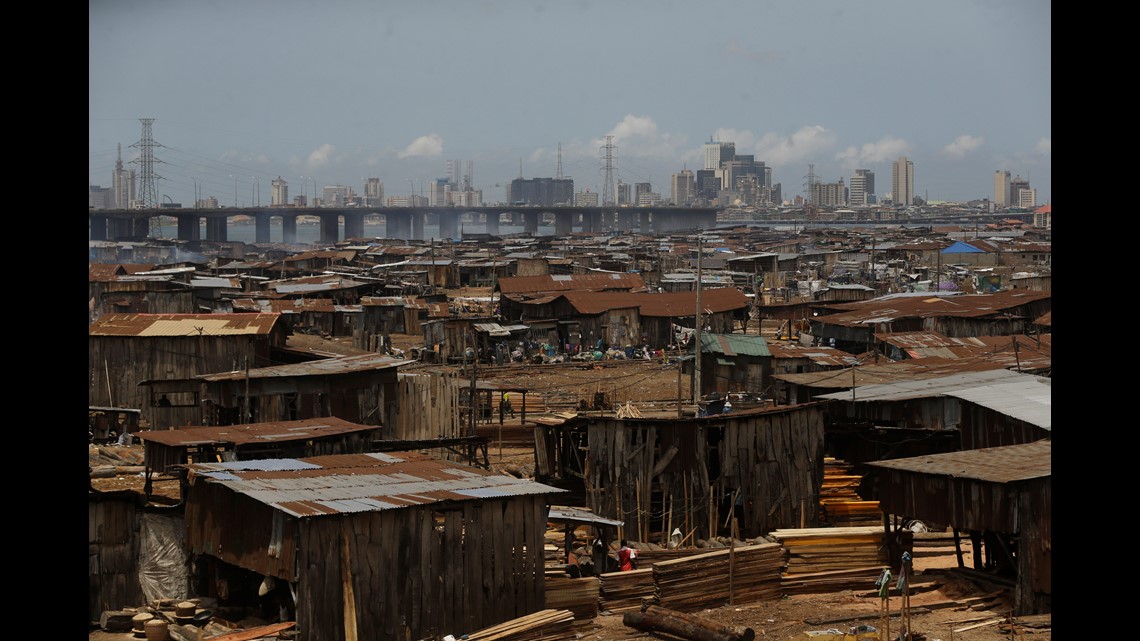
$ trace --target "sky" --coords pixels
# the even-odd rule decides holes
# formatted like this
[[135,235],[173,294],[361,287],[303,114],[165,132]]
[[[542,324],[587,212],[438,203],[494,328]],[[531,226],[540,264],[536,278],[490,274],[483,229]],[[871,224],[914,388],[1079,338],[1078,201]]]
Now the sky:
[[610,136],[614,180],[648,183],[667,200],[672,173],[703,168],[703,145],[711,140],[735,143],[736,152],[766,163],[786,200],[803,193],[810,168],[822,182],[849,184],[855,168],[871,169],[880,198],[891,191],[891,162],[904,155],[914,163],[914,186],[919,198],[959,202],[994,197],[994,171],[1002,170],[1029,180],[1041,205],[1051,201],[1051,3],[1047,0],[699,0],[194,0],[89,0],[89,184],[109,187],[117,156],[138,174],[145,119],[149,118],[158,200],[192,206],[196,197],[217,197],[221,206],[269,205],[271,180],[286,180],[291,197],[340,184],[361,193],[368,177],[380,178],[386,197],[428,192],[428,182],[447,177],[447,161],[458,163],[462,179],[470,161],[473,185],[488,203],[503,202],[512,179],[558,177],[573,178],[576,191],[603,192],[606,136]]

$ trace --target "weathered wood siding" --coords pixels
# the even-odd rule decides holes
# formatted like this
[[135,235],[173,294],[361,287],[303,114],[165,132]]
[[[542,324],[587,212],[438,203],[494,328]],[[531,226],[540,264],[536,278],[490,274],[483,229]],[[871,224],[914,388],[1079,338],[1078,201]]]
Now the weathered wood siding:
[[198,554],[210,555],[228,563],[265,575],[288,581],[296,581],[294,561],[298,544],[296,520],[269,506],[216,483],[198,482],[187,486],[185,499],[186,545],[191,555]]
[[138,527],[137,495],[130,493],[96,498],[93,494],[89,501],[89,621],[98,621],[103,611],[143,605],[145,601],[138,575],[139,532]]
[[1051,477],[1028,482],[1023,489],[1018,500],[1018,510],[1021,529],[1018,542],[1018,582],[1015,597],[1015,610],[1018,615],[1051,612]]
[[383,438],[398,440],[422,440],[440,438],[455,438],[465,435],[460,433],[459,415],[460,384],[457,370],[441,370],[437,371],[398,374],[397,398],[393,421],[386,427]]
[[527,495],[498,500],[470,501],[444,508],[438,505],[303,519],[299,529],[305,544],[300,548],[297,621],[309,641],[379,640],[402,641],[464,634],[545,609],[544,546],[547,506],[543,495]]
[[[624,420],[613,418],[592,419],[587,429],[589,447],[583,469],[588,506],[600,515],[626,522],[621,531],[625,538],[643,541],[661,541],[676,527],[701,539],[727,532],[726,517],[736,515],[742,536],[757,536],[779,528],[799,527],[816,521],[820,488],[823,480],[824,420],[821,405],[758,413],[728,415],[711,419],[665,420]],[[550,469],[551,436],[546,436],[539,463]]]

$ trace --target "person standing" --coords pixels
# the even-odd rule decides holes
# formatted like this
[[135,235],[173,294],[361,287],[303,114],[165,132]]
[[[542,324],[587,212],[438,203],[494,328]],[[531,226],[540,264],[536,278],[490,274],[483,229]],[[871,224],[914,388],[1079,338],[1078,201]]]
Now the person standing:
[[621,546],[617,551],[617,555],[619,566],[619,571],[629,571],[637,569],[637,551],[629,546],[627,540],[621,539]]

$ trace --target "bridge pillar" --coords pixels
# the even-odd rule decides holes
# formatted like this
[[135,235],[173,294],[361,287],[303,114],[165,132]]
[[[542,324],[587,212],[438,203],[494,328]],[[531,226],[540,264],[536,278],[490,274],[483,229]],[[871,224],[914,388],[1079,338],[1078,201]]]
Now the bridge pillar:
[[324,213],[319,215],[320,223],[319,243],[323,244],[334,244],[340,240],[339,235],[339,214],[335,213]]
[[428,212],[416,211],[411,212],[410,224],[410,233],[408,237],[411,240],[424,240],[424,230],[425,220]]
[[364,229],[365,213],[344,213],[344,229],[345,239],[360,239],[364,238]]
[[385,237],[391,239],[409,239],[411,227],[411,214],[406,212],[385,212]]
[[108,236],[108,217],[103,215],[91,215],[89,218],[89,236],[90,240],[107,240]]
[[634,229],[634,223],[636,211],[637,210],[628,207],[617,210],[617,228],[621,231],[630,231]]
[[[572,233],[573,221],[576,213],[571,212],[566,212],[558,211],[554,213],[555,230],[554,231],[555,235],[568,235]],[[534,228],[537,232],[537,223]]]
[[636,211],[638,230],[639,228],[640,233],[648,235],[653,233],[654,231],[652,224],[650,212],[648,210],[638,209]]
[[497,236],[500,232],[500,213],[496,211],[485,213],[485,230],[487,234]]
[[282,242],[286,244],[296,244],[297,240],[297,215],[282,214]]
[[227,241],[228,218],[224,216],[207,218],[206,225],[207,241],[222,242]]
[[254,214],[255,224],[255,244],[269,244],[271,240],[270,228],[271,216],[269,213],[261,212]]
[[176,220],[177,230],[176,235],[179,240],[190,241],[195,241],[200,240],[201,233],[200,224],[200,217],[196,214],[192,215],[177,215]]
[[458,210],[449,209],[437,212],[440,236],[445,239],[456,239],[460,237],[459,230],[459,221],[461,214]]
[[150,218],[136,218],[133,222],[131,235],[134,237],[145,238],[149,236],[150,226]]
[[541,219],[541,213],[536,211],[527,211],[522,212],[523,218],[524,231],[532,236],[538,236],[538,231],[539,223]]

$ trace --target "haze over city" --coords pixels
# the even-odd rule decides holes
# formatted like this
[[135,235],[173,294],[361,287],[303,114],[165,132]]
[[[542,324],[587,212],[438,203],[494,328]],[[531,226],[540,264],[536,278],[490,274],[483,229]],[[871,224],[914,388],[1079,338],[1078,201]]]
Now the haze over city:
[[318,193],[326,185],[349,185],[359,194],[368,178],[380,178],[386,195],[421,193],[454,162],[472,169],[473,186],[488,204],[502,201],[513,178],[572,177],[575,191],[603,192],[606,136],[612,136],[614,177],[626,183],[648,183],[667,196],[672,173],[703,168],[703,145],[711,140],[735,143],[736,152],[765,163],[786,200],[804,193],[809,167],[822,182],[849,181],[856,167],[877,173],[879,195],[889,191],[891,163],[903,155],[914,163],[914,193],[925,200],[963,201],[994,197],[994,171],[1002,170],[1030,181],[1040,205],[1051,197],[1051,3],[1032,0],[940,2],[894,0],[791,2],[631,0],[616,2],[508,1],[383,3],[349,0],[326,3],[297,0],[174,3],[117,0],[89,2],[89,185],[108,186],[119,154],[126,168],[136,168],[143,118],[151,119],[160,199],[191,206],[197,198],[215,197],[222,206],[269,205],[270,182],[279,177],[289,184],[289,194]]

